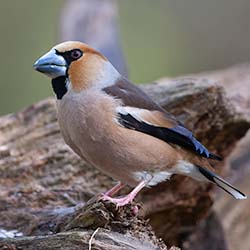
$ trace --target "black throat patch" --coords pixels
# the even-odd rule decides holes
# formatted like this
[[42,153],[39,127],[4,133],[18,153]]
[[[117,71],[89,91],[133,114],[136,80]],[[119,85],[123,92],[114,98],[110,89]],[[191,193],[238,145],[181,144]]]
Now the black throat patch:
[[62,76],[52,79],[52,87],[54,92],[55,92],[57,99],[62,99],[62,97],[66,94],[67,90],[66,84],[67,80],[66,76]]

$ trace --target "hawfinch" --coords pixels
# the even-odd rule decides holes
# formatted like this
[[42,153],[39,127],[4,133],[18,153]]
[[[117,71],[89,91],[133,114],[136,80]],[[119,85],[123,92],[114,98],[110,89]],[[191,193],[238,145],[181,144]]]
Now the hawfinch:
[[[168,179],[174,174],[186,175],[196,180],[214,183],[237,199],[247,199],[245,195],[230,184],[214,173],[208,159],[220,160],[220,157],[212,153],[195,138],[192,133],[179,122],[176,118],[154,102],[139,88],[124,78],[104,56],[89,46],[80,42],[68,41],[55,46],[47,53],[38,59],[33,66],[35,70],[45,74],[52,79],[51,83],[57,99],[58,120],[61,132],[65,141],[83,160],[96,167],[106,174],[121,182],[101,196],[105,200],[109,200],[118,206],[122,206],[131,202],[139,191],[146,186],[153,186]],[[126,184],[134,188],[127,196],[116,198],[111,197]]]

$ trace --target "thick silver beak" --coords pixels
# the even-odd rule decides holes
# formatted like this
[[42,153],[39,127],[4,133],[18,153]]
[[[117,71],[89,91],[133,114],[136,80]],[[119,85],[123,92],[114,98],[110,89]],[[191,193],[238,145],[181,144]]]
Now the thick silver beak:
[[55,49],[51,49],[50,51],[41,57],[34,63],[33,68],[38,71],[45,74],[46,75],[51,78],[56,78],[60,76],[66,76],[67,66],[67,64],[64,58],[60,55],[56,54],[56,50]]

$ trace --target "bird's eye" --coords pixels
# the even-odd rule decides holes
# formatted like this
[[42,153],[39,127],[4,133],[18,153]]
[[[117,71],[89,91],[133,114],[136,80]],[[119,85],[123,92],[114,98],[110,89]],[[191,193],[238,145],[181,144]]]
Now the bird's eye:
[[81,57],[82,56],[82,52],[81,51],[77,49],[78,50],[73,50],[70,55],[73,60],[75,60]]

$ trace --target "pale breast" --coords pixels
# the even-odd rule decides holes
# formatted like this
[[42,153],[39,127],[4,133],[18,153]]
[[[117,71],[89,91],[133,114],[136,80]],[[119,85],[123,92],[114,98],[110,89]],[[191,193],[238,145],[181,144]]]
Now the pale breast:
[[116,119],[115,109],[118,104],[116,100],[104,93],[92,91],[85,91],[84,93],[67,95],[58,103],[58,118],[62,134],[66,142],[79,156],[113,178],[131,185],[136,185],[143,177],[148,178],[144,173],[149,173],[153,175],[158,172],[162,172],[160,179],[167,175],[167,169],[173,166],[178,158],[177,152],[168,144],[160,140],[149,135],[122,127],[118,123]]

